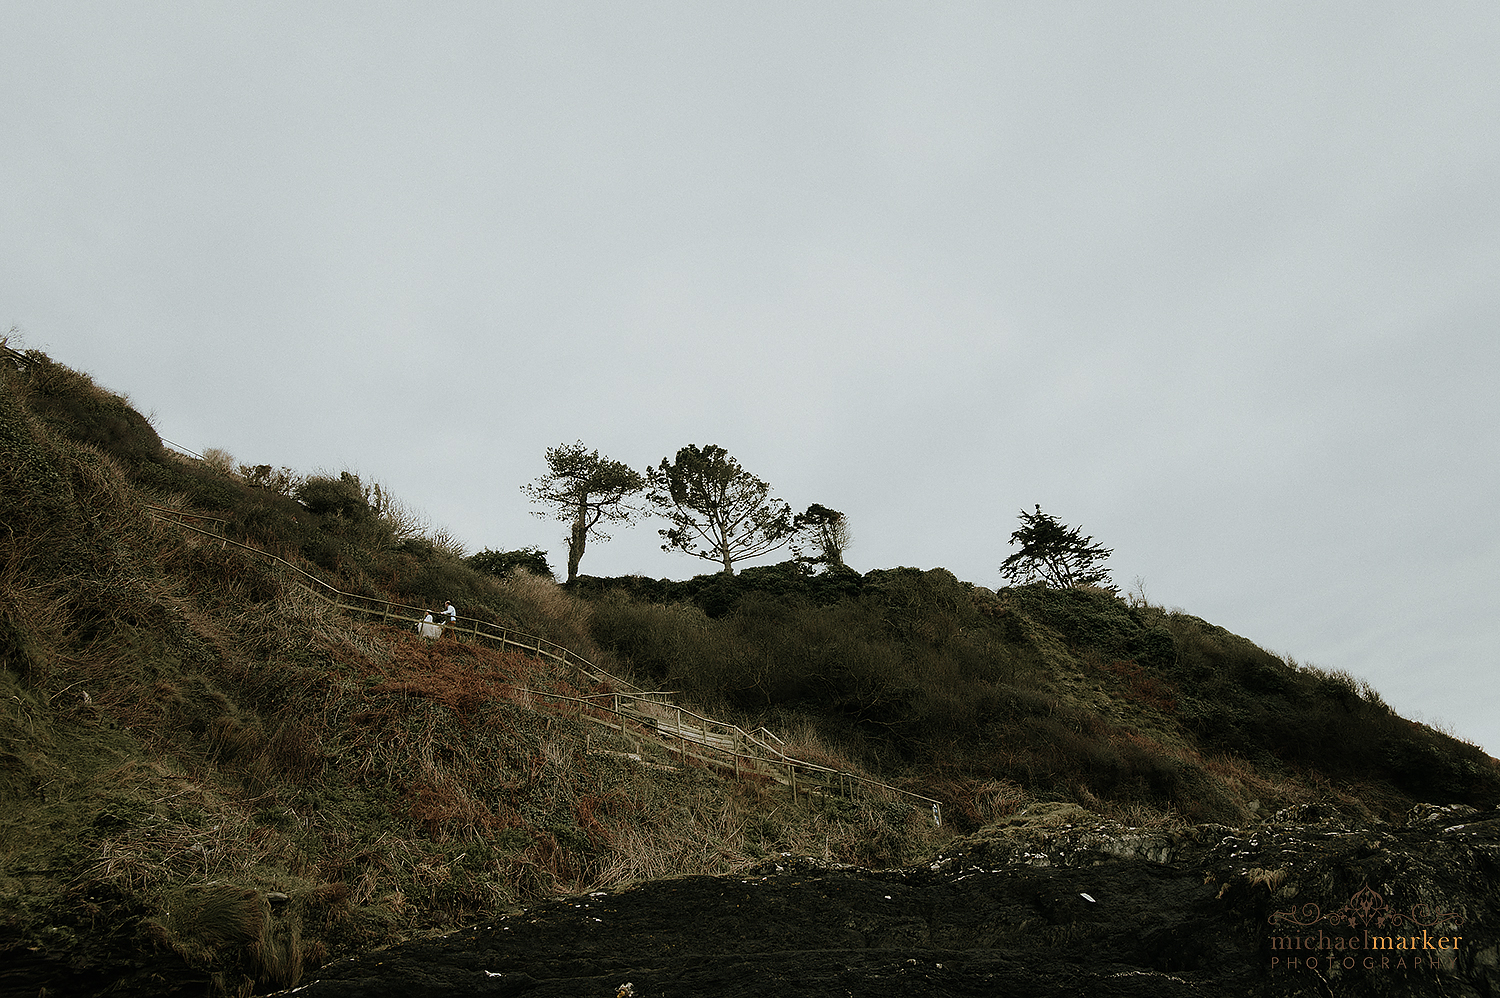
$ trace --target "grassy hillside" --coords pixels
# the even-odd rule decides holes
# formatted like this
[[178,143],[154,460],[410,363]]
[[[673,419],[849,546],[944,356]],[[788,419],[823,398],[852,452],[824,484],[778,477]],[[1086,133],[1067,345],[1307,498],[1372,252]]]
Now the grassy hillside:
[[[446,537],[416,532],[383,497],[352,477],[319,480],[292,499],[289,473],[235,472],[168,452],[143,416],[83,375],[36,353],[0,356],[0,992],[42,981],[65,991],[189,972],[226,994],[291,984],[307,967],[340,954],[463,922],[531,899],[689,872],[734,870],[781,851],[869,865],[904,863],[1036,801],[1069,801],[1139,825],[1178,819],[1240,821],[1286,804],[1333,797],[1357,812],[1396,812],[1418,798],[1486,805],[1500,800],[1498,764],[1474,747],[1398,717],[1358,680],[1285,661],[1199,619],[1090,590],[980,589],[939,569],[805,575],[789,564],[682,582],[582,579],[568,590],[525,573],[499,578],[473,569]],[[683,761],[650,739],[608,730],[569,705],[527,692],[586,693],[578,677],[529,657],[345,618],[259,559],[151,516],[153,503],[222,517],[224,535],[296,562],[343,590],[423,606],[451,597],[467,614],[546,636],[611,670],[749,727],[768,725],[799,757],[857,771],[942,799],[948,823],[937,829],[923,810],[878,800],[815,799]]]
[[593,639],[635,670],[720,709],[809,715],[828,739],[881,772],[900,772],[941,792],[960,824],[989,821],[1020,799],[1058,797],[1139,817],[1170,816],[1193,821],[1241,821],[1260,808],[1300,802],[1309,794],[1335,795],[1372,814],[1402,811],[1419,799],[1489,804],[1497,801],[1497,763],[1475,747],[1396,715],[1368,685],[1347,675],[1285,660],[1198,618],[1089,588],[1015,587],[997,593],[959,581],[945,570],[897,569],[806,578],[789,564],[676,583],[641,579],[579,580],[592,605]]

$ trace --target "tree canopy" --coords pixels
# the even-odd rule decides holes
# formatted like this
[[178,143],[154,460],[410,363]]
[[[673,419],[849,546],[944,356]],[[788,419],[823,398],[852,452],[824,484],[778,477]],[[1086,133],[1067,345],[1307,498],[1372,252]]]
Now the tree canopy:
[[796,528],[788,503],[770,496],[770,485],[744,469],[723,448],[713,444],[700,448],[691,444],[680,449],[673,460],[663,458],[659,466],[648,470],[649,500],[658,514],[671,521],[672,528],[660,530],[664,551],[676,550],[721,564],[723,573],[733,574],[735,562],[767,554],[789,544]]
[[844,564],[843,555],[851,540],[847,519],[843,513],[815,503],[795,518],[794,525],[800,537],[818,553],[803,560],[820,562],[830,569]]
[[1010,543],[1021,548],[1000,565],[999,572],[1013,584],[1041,582],[1052,588],[1065,588],[1077,585],[1093,585],[1112,589],[1109,571],[1101,566],[1113,551],[1093,542],[1092,536],[1083,536],[1081,528],[1070,528],[1052,516],[1043,512],[1037,504],[1034,513],[1020,512],[1021,527],[1011,534]]
[[[611,538],[598,528],[600,523],[632,523],[642,512],[627,501],[645,488],[645,479],[629,466],[600,455],[597,449],[589,451],[580,440],[571,445],[563,444],[546,450],[547,473],[521,489],[535,503],[548,506],[559,521],[569,524],[567,581],[572,582],[576,577],[590,535],[603,542]],[[534,515],[545,516],[545,512],[534,511]]]

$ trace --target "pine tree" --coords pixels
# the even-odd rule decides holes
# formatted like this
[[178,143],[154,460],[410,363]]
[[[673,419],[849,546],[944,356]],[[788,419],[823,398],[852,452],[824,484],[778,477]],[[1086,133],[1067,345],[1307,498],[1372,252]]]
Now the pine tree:
[[1038,504],[1034,513],[1020,512],[1022,526],[1011,534],[1010,544],[1020,544],[1020,550],[1009,556],[998,570],[1012,585],[1040,582],[1054,588],[1087,585],[1113,589],[1108,570],[1101,565],[1113,551],[1095,543],[1092,537],[1082,535],[1082,528],[1070,528],[1042,510]]

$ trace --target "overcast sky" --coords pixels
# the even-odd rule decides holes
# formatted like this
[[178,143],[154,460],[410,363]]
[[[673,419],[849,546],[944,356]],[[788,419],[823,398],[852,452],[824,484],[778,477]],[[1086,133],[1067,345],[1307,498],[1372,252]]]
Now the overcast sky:
[[[1352,3],[447,3],[65,4],[9,0],[0,14],[0,328],[129,397],[179,447],[310,472],[351,470],[378,482],[475,550],[541,545],[565,566],[564,525],[533,517],[519,487],[543,473],[546,448],[577,440],[642,470],[689,443],[722,445],[797,509],[819,502],[849,515],[853,567],[938,566],[993,589],[1020,511],[1037,505],[1113,549],[1114,580],[1303,661],[1365,677],[1397,708],[1500,753],[1500,526],[1500,392],[1500,5]],[[589,547],[583,572],[685,578],[714,566],[660,551],[656,520]]]

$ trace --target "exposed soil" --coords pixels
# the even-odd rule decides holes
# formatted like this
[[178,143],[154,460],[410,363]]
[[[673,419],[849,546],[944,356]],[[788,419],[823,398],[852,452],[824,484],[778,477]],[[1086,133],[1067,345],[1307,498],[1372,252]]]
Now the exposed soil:
[[[422,998],[441,995],[636,996],[1090,996],[1500,995],[1495,926],[1500,922],[1500,815],[1429,807],[1401,826],[1352,826],[1336,815],[1301,809],[1249,830],[1204,826],[1149,833],[1088,823],[1064,809],[1027,818],[973,840],[927,867],[877,872],[787,859],[741,876],[683,878],[539,905],[442,937],[411,942],[322,968],[295,993],[308,998]],[[1353,948],[1372,934],[1396,938],[1401,948],[1371,953]],[[1287,940],[1313,940],[1311,949],[1287,951]]]

